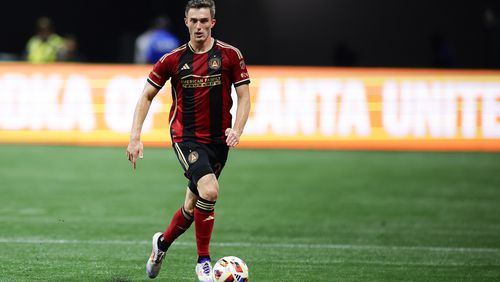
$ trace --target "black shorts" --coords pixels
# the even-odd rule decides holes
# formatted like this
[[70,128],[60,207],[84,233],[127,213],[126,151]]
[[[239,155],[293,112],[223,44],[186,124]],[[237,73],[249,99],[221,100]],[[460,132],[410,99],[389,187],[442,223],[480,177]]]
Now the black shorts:
[[194,194],[199,195],[197,187],[197,183],[200,178],[208,174],[213,173],[218,178],[224,166],[228,156],[229,148],[226,144],[207,144],[191,141],[185,141],[173,144],[174,151],[179,161],[185,172],[184,174],[188,180],[188,187]]

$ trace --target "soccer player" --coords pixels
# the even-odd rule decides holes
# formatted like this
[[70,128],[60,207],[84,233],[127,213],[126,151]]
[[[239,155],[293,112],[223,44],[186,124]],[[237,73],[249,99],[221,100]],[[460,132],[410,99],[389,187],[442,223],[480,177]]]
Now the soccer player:
[[[237,146],[249,115],[250,108],[249,77],[242,54],[237,48],[211,37],[211,31],[215,24],[215,5],[213,0],[189,0],[185,10],[185,23],[189,31],[190,41],[165,55],[154,65],[142,94],[136,106],[127,154],[129,160],[135,170],[137,160],[143,156],[143,145],[140,140],[142,126],[153,99],[169,78],[171,82],[173,102],[170,112],[170,132],[174,151],[188,179],[188,185],[183,205],[174,215],[165,232],[154,234],[152,242],[152,253],[146,265],[147,275],[153,279],[159,274],[163,258],[173,241],[188,229],[194,220],[198,257],[195,269],[199,281],[212,281],[211,274],[212,270],[209,246],[215,218],[214,210],[219,190],[218,178],[225,164],[228,154],[229,148]],[[235,121],[233,127],[230,109],[233,103],[230,93],[233,84],[238,98]]]

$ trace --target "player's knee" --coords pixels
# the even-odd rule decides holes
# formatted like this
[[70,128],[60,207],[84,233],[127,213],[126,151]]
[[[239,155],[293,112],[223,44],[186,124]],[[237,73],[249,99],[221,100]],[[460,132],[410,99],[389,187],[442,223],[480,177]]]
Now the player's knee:
[[187,204],[185,203],[183,207],[185,213],[190,216],[192,217],[194,213],[195,201],[194,204]]
[[186,195],[185,200],[183,205],[183,209],[188,215],[192,216],[193,214],[196,202],[197,202],[198,196],[193,193],[190,188],[189,186],[186,190]]
[[201,198],[211,201],[216,201],[218,197],[218,184],[214,184],[214,185],[207,185],[203,191],[200,191],[200,194]]
[[216,201],[218,196],[218,191],[219,189],[218,182],[214,174],[210,174],[202,177],[198,182],[198,190],[201,198],[205,199],[209,201]]

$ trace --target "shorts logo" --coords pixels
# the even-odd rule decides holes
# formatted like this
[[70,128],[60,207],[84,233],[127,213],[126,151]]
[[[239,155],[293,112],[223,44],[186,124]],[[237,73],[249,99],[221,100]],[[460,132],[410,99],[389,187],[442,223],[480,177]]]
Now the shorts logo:
[[216,70],[220,69],[221,65],[221,60],[220,58],[214,57],[209,60],[209,65],[210,69],[215,70]]
[[190,162],[191,164],[197,161],[199,157],[199,154],[195,151],[194,151],[190,153],[188,157],[189,164]]

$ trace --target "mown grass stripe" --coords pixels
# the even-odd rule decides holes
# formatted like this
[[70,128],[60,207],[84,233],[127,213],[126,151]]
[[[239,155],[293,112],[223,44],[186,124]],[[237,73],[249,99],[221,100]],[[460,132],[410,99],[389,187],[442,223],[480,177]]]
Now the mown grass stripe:
[[[308,249],[336,249],[359,250],[411,251],[447,252],[470,253],[500,253],[500,249],[496,248],[480,248],[458,247],[415,246],[393,246],[371,245],[332,244],[315,244],[293,243],[255,243],[233,242],[212,242],[211,245],[221,247],[235,247],[268,248],[274,248],[291,249],[295,248]],[[7,244],[18,244],[22,243],[33,244],[76,244],[99,245],[148,245],[152,242],[143,240],[78,240],[56,239],[16,238],[0,238],[0,243]],[[195,243],[183,242],[175,242],[174,244],[181,246],[195,246]]]

